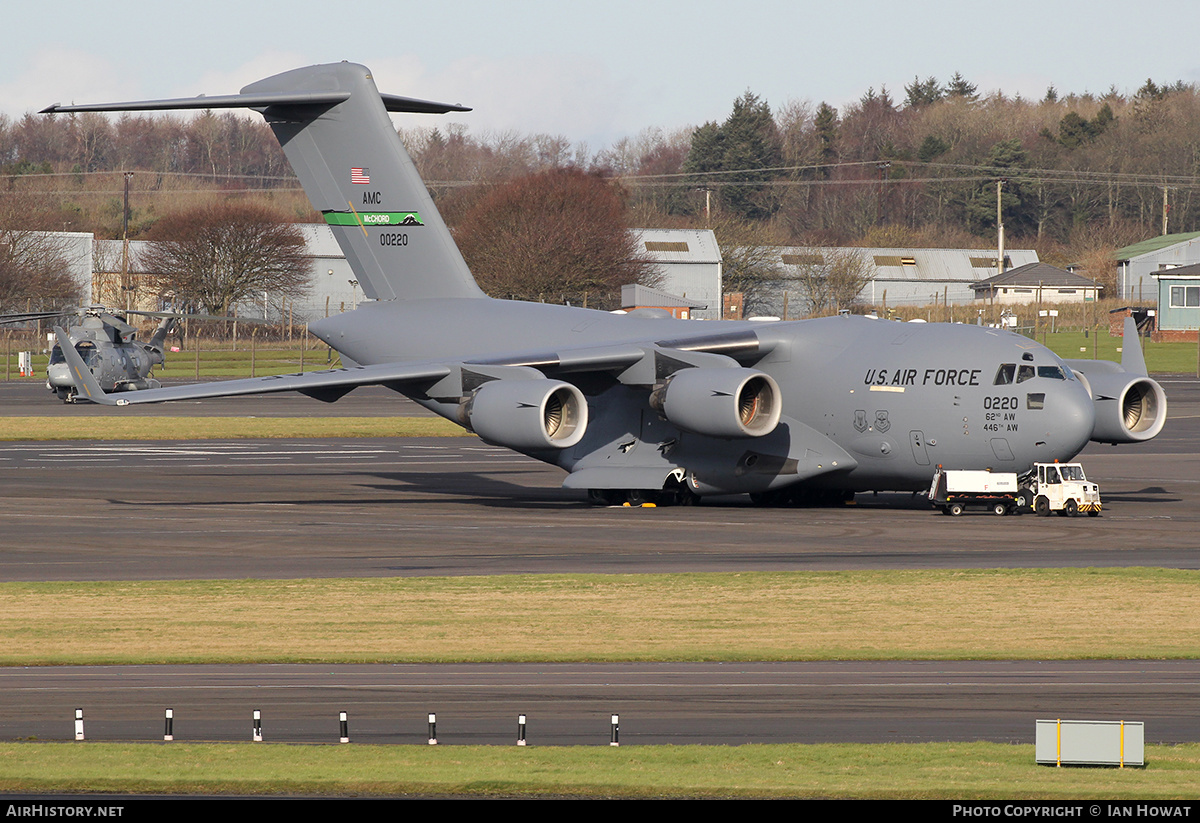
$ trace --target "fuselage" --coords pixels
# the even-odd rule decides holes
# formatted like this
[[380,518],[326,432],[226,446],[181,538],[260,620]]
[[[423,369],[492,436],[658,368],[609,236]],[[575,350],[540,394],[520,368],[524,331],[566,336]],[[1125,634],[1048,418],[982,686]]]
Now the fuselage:
[[[1058,357],[1038,343],[1003,330],[963,325],[902,323],[849,316],[789,322],[691,321],[621,315],[576,308],[485,299],[442,299],[369,303],[353,312],[319,321],[311,330],[350,360],[363,365],[409,360],[488,362],[499,353],[516,362],[524,352],[533,360],[575,349],[629,344],[649,346],[668,340],[674,346],[729,333],[757,339],[759,351],[737,354],[742,365],[765,372],[777,381],[790,434],[730,442],[680,431],[649,409],[647,387],[569,375],[556,376],[579,385],[587,397],[593,427],[576,447],[533,455],[571,471],[595,465],[676,466],[713,480],[712,487],[730,491],[755,491],[790,482],[785,472],[771,478],[745,470],[746,458],[794,462],[818,451],[825,437],[853,459],[842,458],[835,472],[822,464],[821,484],[848,490],[925,488],[936,467],[1023,471],[1034,463],[1074,458],[1093,434],[1094,410],[1088,391]],[[414,399],[453,420],[457,406],[414,395]]]

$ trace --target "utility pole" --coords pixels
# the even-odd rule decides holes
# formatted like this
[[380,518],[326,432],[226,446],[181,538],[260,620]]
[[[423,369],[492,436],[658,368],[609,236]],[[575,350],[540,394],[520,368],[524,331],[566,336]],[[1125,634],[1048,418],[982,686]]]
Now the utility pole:
[[883,161],[876,164],[879,172],[879,190],[877,200],[877,225],[884,225],[885,178],[885,171],[890,168],[890,162]]
[[1000,275],[1004,273],[1004,250],[1005,246],[1004,233],[1004,226],[1002,220],[1002,187],[1005,181],[999,179],[996,183],[997,199],[997,213],[998,245],[997,274]]
[[129,196],[130,182],[133,172],[124,172],[123,227],[122,267],[120,280],[126,312],[130,309],[130,295],[131,287],[129,281],[129,251],[128,228],[130,212],[129,205]]
[[1164,185],[1163,190],[1162,226],[1162,235],[1168,235],[1168,223],[1169,207],[1168,196],[1169,188]]

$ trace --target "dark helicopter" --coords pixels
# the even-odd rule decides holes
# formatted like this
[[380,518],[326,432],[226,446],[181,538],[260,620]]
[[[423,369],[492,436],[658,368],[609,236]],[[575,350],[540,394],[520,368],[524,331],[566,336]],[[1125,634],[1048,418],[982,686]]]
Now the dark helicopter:
[[[194,319],[235,320],[240,318],[220,318],[201,315],[162,312],[111,310],[98,306],[78,309],[78,321],[70,325],[68,337],[85,364],[106,392],[122,392],[161,387],[160,382],[150,375],[154,368],[164,363],[164,344],[180,317],[190,317]],[[59,342],[55,341],[51,352],[47,374],[47,387],[66,403],[75,403],[77,392]],[[148,341],[137,340],[138,330],[127,322],[127,315],[135,315],[162,318],[160,323]],[[58,318],[67,313],[49,311],[0,316],[0,324]]]
[[[164,343],[177,321],[177,314],[130,311],[126,314],[163,317],[150,340],[143,342],[137,339],[138,330],[128,324],[124,318],[103,309],[89,308],[84,311],[79,323],[71,326],[68,333],[72,343],[101,386],[112,386],[111,391],[119,392],[161,387],[160,381],[150,376],[154,367],[164,363]],[[76,388],[60,346],[57,341],[51,352],[47,375],[47,387],[65,402],[75,402]]]

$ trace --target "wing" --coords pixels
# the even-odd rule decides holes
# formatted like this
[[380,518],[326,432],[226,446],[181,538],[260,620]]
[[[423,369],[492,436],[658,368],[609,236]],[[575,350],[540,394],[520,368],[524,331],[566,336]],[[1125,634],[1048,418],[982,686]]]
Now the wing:
[[621,344],[572,348],[551,352],[529,352],[473,358],[449,362],[396,362],[319,371],[185,385],[112,394],[103,391],[60,327],[55,327],[66,358],[79,394],[92,402],[107,405],[127,405],[294,391],[331,403],[358,386],[383,385],[399,389],[432,386],[450,376],[457,385],[463,371],[487,374],[489,379],[526,379],[552,374],[619,371],[626,375],[623,382],[652,385],[661,373],[663,360],[686,365],[737,366],[739,358],[758,358],[769,352],[774,344],[744,330],[642,344]]
[[95,377],[85,364],[61,327],[55,327],[56,334],[79,394],[94,403],[117,406],[292,391],[296,391],[327,402],[335,400],[357,387],[365,385],[413,385],[436,382],[450,374],[449,366],[432,363],[394,363],[293,374],[169,387],[111,394],[103,391]]

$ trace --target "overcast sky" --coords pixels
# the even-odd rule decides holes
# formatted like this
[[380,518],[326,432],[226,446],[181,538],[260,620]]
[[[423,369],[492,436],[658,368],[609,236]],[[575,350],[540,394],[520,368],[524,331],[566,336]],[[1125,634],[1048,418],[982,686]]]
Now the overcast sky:
[[[776,108],[790,100],[826,101],[839,107],[885,85],[899,103],[914,76],[947,79],[957,71],[981,89],[1040,99],[1051,83],[1061,92],[1135,91],[1145,80],[1200,82],[1200,3],[1195,0],[1088,0],[1009,0],[1004,4],[937,0],[926,2],[731,0],[569,2],[453,0],[367,2],[222,0],[187,3],[61,0],[55,3],[7,3],[0,60],[0,111],[13,118],[56,102],[91,102],[228,93],[273,73],[315,63],[349,60],[370,66],[382,92],[471,105],[475,112],[457,117],[475,132],[505,130],[562,135],[595,151],[654,126],[668,131],[726,117],[735,98],[749,88]],[[397,116],[399,126],[449,121],[449,117]]]

